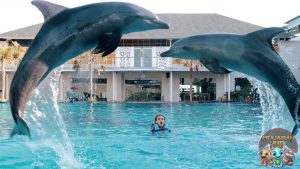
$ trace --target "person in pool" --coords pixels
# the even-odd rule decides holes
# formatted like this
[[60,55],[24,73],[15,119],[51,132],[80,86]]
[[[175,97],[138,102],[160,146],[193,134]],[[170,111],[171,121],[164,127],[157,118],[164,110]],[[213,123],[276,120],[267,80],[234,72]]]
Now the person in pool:
[[155,121],[151,126],[151,131],[150,131],[153,135],[156,132],[162,132],[166,131],[171,132],[171,131],[168,127],[168,126],[165,122],[165,117],[162,115],[159,114],[155,116]]

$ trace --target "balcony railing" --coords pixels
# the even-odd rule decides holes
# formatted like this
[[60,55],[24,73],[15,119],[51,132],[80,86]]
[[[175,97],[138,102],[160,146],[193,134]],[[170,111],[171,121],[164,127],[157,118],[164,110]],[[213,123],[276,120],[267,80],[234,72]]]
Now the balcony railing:
[[[160,54],[168,49],[167,47],[159,47],[145,48],[149,50],[147,51],[147,56],[143,55],[143,52],[139,53],[139,56],[134,56],[136,48],[132,47],[119,47],[115,52],[115,54],[106,58],[102,59],[97,58],[93,65],[93,69],[104,69],[107,71],[133,71],[137,70],[152,71],[190,71],[191,63],[194,70],[197,66],[198,71],[208,71],[200,62],[194,61],[192,62],[188,60],[183,60],[171,58],[166,58],[160,57]],[[74,66],[71,61],[63,65],[63,71],[75,71]],[[87,62],[79,64],[79,71],[89,71],[89,64]],[[15,71],[17,66],[8,64],[4,67],[6,67],[6,71]],[[97,57],[99,56],[94,56]]]

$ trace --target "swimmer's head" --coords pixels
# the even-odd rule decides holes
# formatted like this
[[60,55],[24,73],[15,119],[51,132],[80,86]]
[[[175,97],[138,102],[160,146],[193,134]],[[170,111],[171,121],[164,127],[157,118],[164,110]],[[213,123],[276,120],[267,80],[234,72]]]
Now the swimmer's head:
[[164,127],[165,123],[165,117],[162,115],[156,115],[155,119],[155,123],[161,128]]

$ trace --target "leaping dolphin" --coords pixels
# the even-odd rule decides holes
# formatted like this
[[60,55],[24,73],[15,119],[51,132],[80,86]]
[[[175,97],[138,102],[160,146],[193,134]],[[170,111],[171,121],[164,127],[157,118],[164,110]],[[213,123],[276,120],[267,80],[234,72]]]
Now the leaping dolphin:
[[10,101],[13,118],[16,124],[11,133],[11,137],[16,134],[23,135],[27,135],[30,139],[30,131],[26,123],[22,118],[26,104],[34,88],[55,68],[78,55],[86,51],[96,47],[93,51],[94,54],[102,52],[102,56],[107,56],[117,48],[123,34],[134,32],[156,29],[169,29],[169,25],[159,20],[157,16],[151,12],[134,4],[117,2],[96,3],[70,9],[65,7],[44,1],[35,0],[31,3],[36,6],[44,15],[45,21],[35,38],[28,49],[15,74],[11,84],[10,93]]
[[215,73],[223,74],[224,73],[230,73],[226,68],[241,72],[262,81],[270,84],[283,98],[296,124],[292,131],[293,135],[297,135],[300,115],[299,100],[300,98],[299,85],[289,68],[273,48],[272,42],[272,38],[278,34],[284,31],[282,28],[266,28],[245,35],[223,34],[197,35],[185,38],[174,43],[169,50],[161,54],[162,57],[173,57],[185,59],[199,60],[207,69]]

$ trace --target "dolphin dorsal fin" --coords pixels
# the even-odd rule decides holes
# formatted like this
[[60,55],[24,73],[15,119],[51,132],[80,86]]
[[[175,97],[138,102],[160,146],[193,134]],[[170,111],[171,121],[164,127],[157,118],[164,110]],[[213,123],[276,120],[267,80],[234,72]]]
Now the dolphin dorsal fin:
[[248,34],[247,35],[251,36],[255,36],[260,39],[260,40],[265,41],[271,46],[272,46],[272,38],[280,33],[284,32],[285,30],[283,28],[275,27],[271,27],[269,28],[265,28]]
[[42,13],[44,17],[44,21],[46,21],[50,19],[52,17],[56,15],[62,11],[66,9],[68,9],[68,8],[63,6],[52,3],[46,1],[40,0],[33,0],[31,3],[39,9]]

